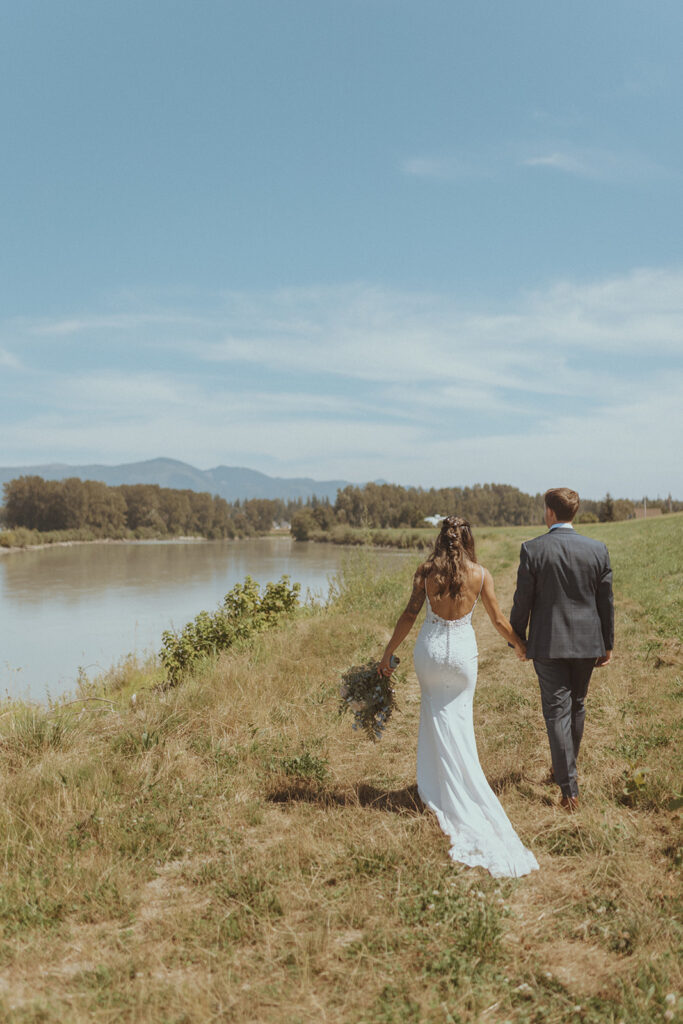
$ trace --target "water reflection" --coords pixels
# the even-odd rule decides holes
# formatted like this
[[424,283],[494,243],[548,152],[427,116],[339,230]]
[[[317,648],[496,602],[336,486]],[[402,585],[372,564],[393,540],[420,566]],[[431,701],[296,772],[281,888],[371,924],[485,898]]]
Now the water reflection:
[[[294,544],[289,537],[234,541],[77,545],[0,556],[0,694],[42,700],[72,690],[81,665],[90,676],[104,671],[128,652],[146,653],[158,649],[162,630],[181,626],[203,608],[214,609],[227,591],[248,573],[263,584],[286,573],[319,596],[327,593],[330,576],[338,570],[344,551],[331,545]],[[405,556],[386,553],[391,561]]]

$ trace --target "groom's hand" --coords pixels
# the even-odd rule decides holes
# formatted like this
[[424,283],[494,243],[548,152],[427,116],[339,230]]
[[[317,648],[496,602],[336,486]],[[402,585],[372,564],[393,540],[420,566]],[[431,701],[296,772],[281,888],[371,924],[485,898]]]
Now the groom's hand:
[[597,658],[595,662],[595,667],[603,667],[609,664],[611,660],[612,654],[612,650],[607,650],[604,656]]

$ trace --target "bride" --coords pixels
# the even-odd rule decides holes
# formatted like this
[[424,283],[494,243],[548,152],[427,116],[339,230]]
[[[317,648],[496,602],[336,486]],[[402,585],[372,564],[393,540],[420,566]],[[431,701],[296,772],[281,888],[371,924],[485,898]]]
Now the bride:
[[455,861],[486,868],[495,877],[518,877],[539,868],[534,855],[521,842],[486,779],[478,759],[473,723],[473,698],[476,684],[478,651],[471,618],[480,596],[495,629],[513,646],[519,659],[525,660],[525,646],[499,608],[490,572],[476,562],[474,541],[470,525],[464,518],[449,516],[443,520],[431,557],[416,570],[410,601],[398,621],[379,665],[381,674],[391,675],[391,656],[410,631],[426,598],[426,616],[414,648],[414,662],[421,689],[421,709],[418,742],[417,771],[418,792],[423,802],[435,813],[440,825],[451,841],[450,856]]

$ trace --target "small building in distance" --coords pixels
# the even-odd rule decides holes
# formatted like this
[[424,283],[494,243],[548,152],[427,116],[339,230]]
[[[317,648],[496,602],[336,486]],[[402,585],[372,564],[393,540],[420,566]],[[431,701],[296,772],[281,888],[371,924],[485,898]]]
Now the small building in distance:
[[435,514],[424,518],[423,522],[433,526],[438,526],[442,522],[445,517],[444,515]]

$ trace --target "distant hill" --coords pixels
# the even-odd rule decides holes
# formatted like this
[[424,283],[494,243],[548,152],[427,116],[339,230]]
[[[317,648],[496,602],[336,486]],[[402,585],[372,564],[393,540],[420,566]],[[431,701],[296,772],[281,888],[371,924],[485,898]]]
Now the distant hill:
[[72,477],[101,481],[111,486],[140,483],[154,484],[175,489],[187,489],[219,495],[230,502],[252,498],[280,498],[286,500],[306,499],[314,494],[321,498],[326,497],[334,502],[338,489],[348,485],[349,481],[337,480],[319,481],[309,478],[287,478],[273,477],[247,468],[220,466],[204,471],[178,460],[159,458],[141,462],[111,466],[97,464],[80,466],[57,463],[45,465],[10,467],[0,467],[0,485],[23,475],[35,475],[51,480],[60,480]]

